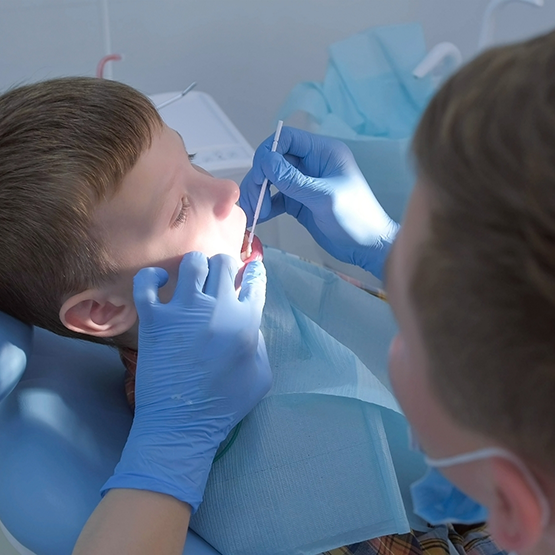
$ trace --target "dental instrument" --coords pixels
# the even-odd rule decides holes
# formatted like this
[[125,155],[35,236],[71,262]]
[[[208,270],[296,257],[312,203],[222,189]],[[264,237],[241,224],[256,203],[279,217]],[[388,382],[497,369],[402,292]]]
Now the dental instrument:
[[544,0],[492,0],[487,7],[483,17],[481,31],[478,46],[478,52],[490,46],[493,42],[497,19],[496,14],[499,8],[504,5],[513,2],[518,2],[530,4],[537,7],[544,7]]
[[[109,61],[114,60],[122,60],[121,56],[118,54],[113,54],[112,41],[112,35],[108,2],[108,0],[100,0],[100,8],[102,24],[103,45],[105,54],[104,58],[100,62],[96,72],[101,71],[101,75],[96,75],[99,77],[104,78],[104,65],[103,60]],[[113,80],[113,64],[109,64],[106,68],[106,79]],[[113,56],[120,56],[119,58],[111,57]]]
[[[432,74],[432,79],[435,86],[447,75],[458,68],[462,64],[463,58],[459,48],[452,43],[448,42],[441,42],[432,48],[422,61],[417,65],[413,71],[413,76],[419,79],[424,78],[427,74]],[[440,66],[443,66],[442,71],[442,75],[436,75],[436,72]]]
[[[374,285],[367,283],[348,275],[335,269],[327,263],[323,263],[323,267],[332,272],[345,281],[366,292],[388,303],[387,295],[386,291],[383,289]],[[303,258],[297,257],[298,258],[302,259]]]
[[169,105],[185,96],[188,93],[195,87],[196,87],[197,83],[193,82],[185,89],[177,95],[164,102],[163,102],[157,106],[156,107],[157,111]]
[[[254,233],[255,229],[260,213],[262,203],[266,190],[268,182],[266,177],[263,182],[256,206],[249,238],[246,251],[247,258],[251,254],[252,250],[252,244],[254,237]],[[277,126],[274,136],[274,138],[271,149],[271,152],[276,152],[281,132],[283,125],[283,120],[279,120]]]
[[[97,66],[96,73],[96,78],[104,78],[104,70],[107,63],[111,61],[121,61],[123,58],[123,56],[115,53],[116,54],[110,54],[103,57],[99,62]],[[111,72],[106,72],[110,74],[105,78],[111,79]]]
[[[165,124],[179,133],[187,147],[188,152],[195,153],[194,163],[218,178],[230,179],[240,184],[247,172],[251,169],[254,152],[252,147],[222,109],[211,96],[204,92],[194,90],[159,112]],[[174,90],[149,96],[155,107],[176,96],[180,91]],[[244,240],[246,245],[248,237]]]

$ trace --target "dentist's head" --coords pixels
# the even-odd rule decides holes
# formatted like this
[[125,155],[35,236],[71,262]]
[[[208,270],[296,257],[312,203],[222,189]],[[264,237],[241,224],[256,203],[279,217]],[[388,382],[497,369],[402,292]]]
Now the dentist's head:
[[[465,509],[471,518],[487,518],[492,535],[503,548],[522,554],[555,554],[555,32],[527,42],[487,51],[451,78],[432,101],[417,130],[413,146],[420,175],[404,223],[389,258],[386,276],[388,295],[399,323],[399,334],[391,348],[390,373],[395,390],[421,446],[432,465],[480,504]],[[435,509],[423,503],[423,512],[433,518]],[[446,502],[443,513],[461,509]]]

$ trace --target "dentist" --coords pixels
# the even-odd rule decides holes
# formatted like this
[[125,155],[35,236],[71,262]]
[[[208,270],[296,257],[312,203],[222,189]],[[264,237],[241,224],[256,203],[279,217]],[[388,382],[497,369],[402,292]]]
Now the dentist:
[[416,130],[412,145],[418,176],[401,228],[383,212],[346,147],[334,140],[284,127],[277,152],[270,152],[271,137],[257,149],[253,168],[242,183],[240,204],[250,216],[264,176],[280,190],[274,197],[265,196],[260,222],[286,212],[301,222],[323,248],[340,260],[355,264],[384,279],[388,298],[399,327],[390,349],[389,372],[393,389],[411,427],[414,447],[423,452],[430,470],[411,490],[415,512],[431,524],[488,522],[489,531],[499,546],[514,553],[530,555],[555,555],[555,525],[552,508],[555,504],[555,340],[555,194],[555,31],[531,40],[488,50],[452,76],[431,101]]

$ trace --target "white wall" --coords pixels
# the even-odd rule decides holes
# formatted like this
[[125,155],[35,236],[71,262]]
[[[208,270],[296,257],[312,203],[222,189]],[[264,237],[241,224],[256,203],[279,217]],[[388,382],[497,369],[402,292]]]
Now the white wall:
[[[429,46],[445,40],[453,42],[461,49],[464,57],[468,59],[475,53],[478,41],[482,16],[490,0],[417,0],[416,19],[423,24]],[[505,5],[499,12],[496,36],[496,42],[501,43],[521,40],[549,30],[555,28],[555,0],[544,0],[545,4],[542,9],[523,3],[514,3]]]
[[[0,0],[0,90],[19,82],[72,74],[94,75],[97,62],[106,53],[108,37],[113,51],[125,54],[124,62],[113,63],[113,77],[149,93],[181,89],[194,80],[198,82],[198,89],[210,93],[254,146],[271,133],[273,117],[293,85],[302,80],[320,80],[324,75],[329,44],[371,26],[417,20],[423,24],[430,46],[443,39],[457,43],[467,58],[474,53],[479,32],[479,23],[487,0],[36,0]],[[524,37],[555,26],[555,0],[545,0],[546,5],[542,10],[525,5],[512,4],[506,7],[500,18],[498,36],[500,40]],[[109,34],[107,39],[104,13],[108,14]]]

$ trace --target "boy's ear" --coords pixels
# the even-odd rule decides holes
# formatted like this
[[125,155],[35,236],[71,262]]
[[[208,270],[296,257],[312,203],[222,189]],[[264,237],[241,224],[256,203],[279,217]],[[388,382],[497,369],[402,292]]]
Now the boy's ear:
[[97,337],[114,337],[127,331],[133,326],[137,319],[137,314],[134,304],[121,296],[106,293],[96,289],[90,289],[72,296],[64,302],[60,310],[59,315],[61,322],[69,329],[76,332]]
[[544,524],[542,521],[544,508],[528,478],[519,466],[508,460],[500,458],[495,458],[491,461],[495,492],[495,500],[493,506],[489,507],[490,511],[488,523],[491,534],[501,547],[509,551],[524,552],[538,544],[542,537]]

